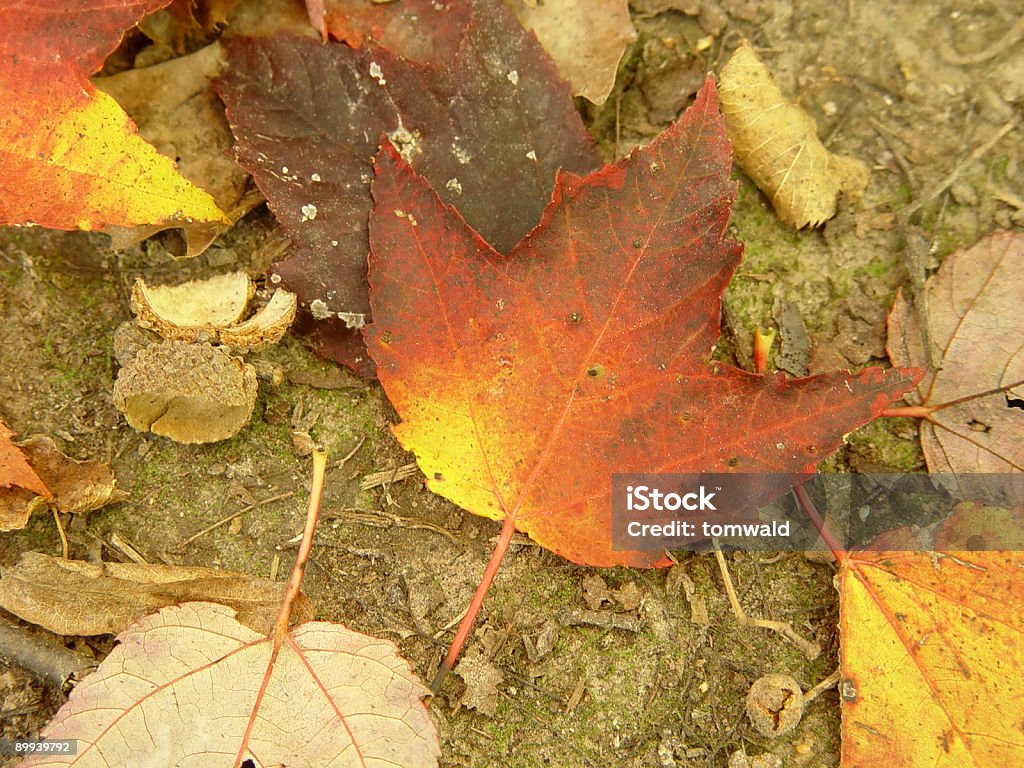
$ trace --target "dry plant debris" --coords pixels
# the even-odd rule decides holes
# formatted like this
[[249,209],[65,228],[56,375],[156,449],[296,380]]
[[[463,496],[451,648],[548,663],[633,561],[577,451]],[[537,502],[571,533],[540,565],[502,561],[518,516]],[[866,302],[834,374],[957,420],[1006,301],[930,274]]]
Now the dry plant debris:
[[539,3],[534,0],[513,0],[508,3],[523,26],[534,33],[557,66],[560,73],[572,86],[574,95],[583,96],[595,104],[603,104],[613,88],[618,65],[626,49],[636,38],[636,32],[631,22],[627,0],[549,0]]
[[142,278],[137,279],[132,291],[131,306],[140,326],[157,332],[165,339],[189,342],[213,340],[239,347],[249,347],[278,341],[288,329],[297,311],[295,294],[278,289],[268,304],[247,321],[240,321],[255,290],[251,280],[244,272],[234,272],[172,286],[149,287]]
[[838,196],[841,191],[854,199],[858,198],[868,183],[867,167],[857,159],[831,154],[819,141],[815,121],[802,109],[785,99],[769,72],[748,44],[744,43],[733,55],[721,72],[719,82],[721,107],[737,163],[769,198],[781,220],[798,228],[818,225],[835,215]]
[[1000,232],[946,258],[937,273],[928,279],[922,295],[913,302],[899,294],[888,318],[888,353],[894,365],[929,365],[930,371],[906,399],[913,404],[932,406],[964,400],[933,411],[920,420],[920,437],[929,471],[958,473],[1023,471],[1024,467],[1024,318],[1019,305],[1024,292],[1024,238],[1018,233]]
[[[55,558],[41,553],[26,552],[15,566],[5,569],[0,584],[0,606],[23,619],[61,635],[118,634],[143,617],[167,606],[194,601],[215,602],[235,609],[238,621],[253,630],[265,633],[272,627],[288,584],[211,568],[138,563],[93,563]],[[315,609],[305,597],[301,597],[293,613],[293,621],[300,623],[312,619]]]
[[11,440],[14,434],[0,420],[0,532],[24,528],[32,512],[32,500],[38,497],[52,498],[53,495],[32,467],[23,450]]
[[108,505],[118,503],[128,498],[128,493],[116,487],[116,480],[109,466],[99,461],[82,461],[71,458],[59,450],[52,439],[44,435],[34,435],[19,444],[32,466],[53,494],[53,503],[59,511],[69,513],[80,513],[92,511]]
[[[149,287],[140,277],[133,287],[131,303],[139,328],[126,323],[115,333],[115,351],[122,366],[114,386],[114,403],[135,429],[157,433],[183,443],[207,443],[229,438],[238,432],[251,418],[258,388],[256,368],[209,341],[243,349],[279,341],[294,319],[297,305],[295,294],[278,288],[268,303],[249,319],[240,322],[255,289],[246,273],[236,272],[171,287]],[[152,331],[167,340],[157,344],[143,329]]]
[[236,434],[248,422],[254,408],[258,387],[255,369],[241,359],[209,344],[190,344],[178,341],[165,341],[141,349],[129,367],[120,370],[114,386],[114,402],[132,427],[140,431],[150,431],[183,443],[205,443],[226,439]]

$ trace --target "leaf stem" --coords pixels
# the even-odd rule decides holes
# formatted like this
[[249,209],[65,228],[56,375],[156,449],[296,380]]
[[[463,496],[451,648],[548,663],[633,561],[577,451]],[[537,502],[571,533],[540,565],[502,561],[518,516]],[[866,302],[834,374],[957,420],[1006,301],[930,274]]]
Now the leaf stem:
[[971,400],[1007,392],[1024,385],[1024,380],[1020,380],[1010,384],[963,396],[943,403],[932,405],[906,406],[900,406],[882,409],[878,414],[882,417],[928,418],[933,412],[945,409]]
[[313,537],[318,519],[326,469],[327,451],[313,450],[313,469],[311,487],[306,520],[302,538],[291,575],[288,591],[282,603],[282,607],[274,627],[273,642],[275,652],[281,645],[288,632],[291,612],[295,603],[299,596],[305,570],[313,544]]
[[461,621],[447,653],[430,687],[433,694],[437,695],[444,680],[453,667],[471,631],[489,588],[508,549],[515,531],[514,517],[506,515],[497,543],[467,610]]
[[826,522],[821,516],[803,485],[797,485],[792,489],[801,507],[807,515],[823,540],[833,554],[837,565],[843,562],[843,557],[847,552],[840,542],[836,539]]

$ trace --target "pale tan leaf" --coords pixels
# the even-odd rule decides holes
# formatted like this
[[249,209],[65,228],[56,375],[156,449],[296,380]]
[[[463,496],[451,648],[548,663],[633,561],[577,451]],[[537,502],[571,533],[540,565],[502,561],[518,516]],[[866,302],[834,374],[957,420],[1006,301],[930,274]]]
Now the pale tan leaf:
[[627,0],[546,0],[539,2],[532,0],[505,0],[524,27],[534,32],[555,63],[561,75],[571,84],[574,95],[581,95],[596,104],[604,103],[613,86],[619,62],[628,45],[636,39],[636,32],[631,22]]
[[[5,569],[0,584],[0,606],[23,619],[62,635],[116,634],[144,616],[166,606],[193,601],[210,601],[230,606],[237,611],[238,621],[257,631],[267,632],[274,623],[288,584],[210,568],[130,563],[93,563],[65,560],[27,551],[15,566]],[[296,622],[312,619],[314,606],[301,595],[292,616]]]
[[719,80],[719,96],[728,134],[733,144],[735,161],[770,199],[780,219],[799,228],[809,225],[816,226],[835,215],[838,195],[843,192],[855,199],[863,192],[868,180],[867,166],[853,158],[833,155],[819,141],[815,121],[804,111],[784,98],[767,69],[745,42],[733,55],[721,72]]
[[[945,258],[938,272],[927,281],[920,308],[899,294],[888,319],[888,354],[895,365],[932,365],[931,369],[907,400],[915,404],[938,405],[1024,381],[1024,315],[1019,304],[1024,293],[1024,238],[1018,233],[1001,232]],[[937,411],[921,420],[920,435],[929,471],[945,473],[1024,472],[1024,384],[1009,390],[971,399]],[[931,355],[926,355],[925,338],[930,338]]]
[[80,461],[69,457],[59,450],[52,439],[43,435],[34,435],[19,444],[33,467],[54,495],[53,502],[61,512],[80,513],[90,511],[126,500],[129,495],[116,487],[116,479],[108,466],[98,461]]
[[78,768],[195,766],[205,768],[235,768],[247,760],[258,766],[287,766],[291,768],[418,768],[437,765],[439,742],[422,699],[429,694],[392,643],[358,634],[339,625],[317,622],[294,627],[274,657],[272,641],[237,623],[230,608],[206,603],[188,603],[147,617],[119,636],[120,643],[96,671],[75,688],[69,700],[43,732],[44,739],[78,739],[78,756],[34,756],[23,763],[23,768],[74,764]]
[[[205,250],[219,234],[262,201],[262,196],[248,184],[248,175],[234,160],[230,154],[233,138],[225,116],[223,106],[213,91],[210,81],[219,73],[222,62],[220,45],[215,43],[188,55],[152,66],[128,70],[111,77],[93,79],[94,84],[114,99],[136,123],[140,135],[164,155],[175,158],[181,175],[207,191],[226,214],[228,221],[194,225],[186,231],[188,256],[194,256]],[[141,241],[168,226],[156,225],[133,228],[111,228],[114,249],[121,249]]]

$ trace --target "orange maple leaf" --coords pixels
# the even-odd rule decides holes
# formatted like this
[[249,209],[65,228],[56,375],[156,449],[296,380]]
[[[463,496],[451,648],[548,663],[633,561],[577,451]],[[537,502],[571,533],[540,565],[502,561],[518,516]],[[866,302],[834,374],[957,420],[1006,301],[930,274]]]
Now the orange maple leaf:
[[173,163],[137,136],[134,125],[113,99],[96,90],[87,79],[117,46],[124,31],[149,12],[168,4],[169,0],[125,0],[103,3],[44,0],[34,3],[6,3],[0,6],[0,89],[6,102],[0,116],[0,224],[33,224],[62,229],[99,229],[113,225],[164,224],[186,226],[191,222],[227,221],[210,196],[177,174]]

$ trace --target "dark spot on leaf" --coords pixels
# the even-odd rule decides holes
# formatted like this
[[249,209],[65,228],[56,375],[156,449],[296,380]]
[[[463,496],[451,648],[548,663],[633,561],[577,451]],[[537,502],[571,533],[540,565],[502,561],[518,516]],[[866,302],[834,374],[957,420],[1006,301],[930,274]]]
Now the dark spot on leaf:
[[817,453],[817,448],[816,446],[812,444],[813,445],[808,445],[806,448],[806,452],[812,455]]
[[1024,409],[1024,398],[1018,398],[1012,397],[1008,394],[1005,396],[1008,407],[1013,408],[1020,409]]
[[569,320],[574,323],[578,323],[582,322],[583,317],[580,312],[572,312],[569,316]]
[[642,239],[638,238],[633,241],[633,246],[634,248],[638,248],[642,247]]
[[381,343],[387,345],[391,344],[393,337],[391,331],[385,330],[382,334],[380,338]]
[[662,169],[660,164],[656,162],[652,161],[649,165],[650,172],[653,174],[659,173]]
[[245,759],[241,764],[241,768],[256,768],[255,762],[251,759]]
[[587,375],[592,378],[598,378],[604,374],[604,367],[598,364],[594,364],[587,369]]
[[439,472],[435,472],[433,476],[433,480],[439,481],[443,480],[443,474]]
[[984,423],[974,419],[971,419],[968,423],[969,428],[973,431],[978,432],[986,433],[990,431],[991,427]]
[[689,423],[693,418],[693,414],[690,412],[682,412],[679,416],[679,421],[683,423]]
[[732,467],[736,467],[739,463],[739,458],[737,457],[732,457],[727,462],[728,466]]

